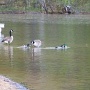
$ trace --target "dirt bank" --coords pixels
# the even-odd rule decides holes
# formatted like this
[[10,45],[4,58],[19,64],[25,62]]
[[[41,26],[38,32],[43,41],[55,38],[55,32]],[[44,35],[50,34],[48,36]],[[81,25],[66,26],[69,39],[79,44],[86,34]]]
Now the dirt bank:
[[17,83],[12,81],[9,79],[1,75],[0,76],[0,90],[30,90]]

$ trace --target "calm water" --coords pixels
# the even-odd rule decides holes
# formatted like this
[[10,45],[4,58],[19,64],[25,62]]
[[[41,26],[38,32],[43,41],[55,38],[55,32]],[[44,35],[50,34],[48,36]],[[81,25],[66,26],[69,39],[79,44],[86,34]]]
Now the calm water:
[[[0,15],[0,19],[1,23],[5,23],[5,27],[2,32],[3,35],[8,35],[8,31],[13,28],[14,32],[13,33],[14,39],[13,43],[10,45],[0,44],[0,74],[8,77],[15,81],[20,83],[32,90],[90,90],[90,15],[52,15],[32,14],[27,14],[23,15]],[[42,49],[35,48],[33,49],[26,49],[16,48],[16,47],[29,43],[29,42],[34,39],[39,39],[43,42],[41,48],[48,47],[52,47],[57,46],[66,43],[70,48],[66,50]]]

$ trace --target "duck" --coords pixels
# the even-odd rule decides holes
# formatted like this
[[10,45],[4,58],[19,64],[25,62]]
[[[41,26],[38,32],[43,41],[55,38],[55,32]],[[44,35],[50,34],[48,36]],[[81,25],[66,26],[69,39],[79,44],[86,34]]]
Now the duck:
[[65,44],[60,45],[62,46],[57,46],[54,48],[59,49],[67,49],[71,47],[69,47]]
[[32,40],[31,43],[32,46],[36,47],[40,47],[42,45],[41,40]]
[[9,44],[12,43],[13,39],[12,32],[13,32],[12,28],[9,32],[9,35],[11,36],[4,37],[2,40],[2,42],[7,43],[5,44]]

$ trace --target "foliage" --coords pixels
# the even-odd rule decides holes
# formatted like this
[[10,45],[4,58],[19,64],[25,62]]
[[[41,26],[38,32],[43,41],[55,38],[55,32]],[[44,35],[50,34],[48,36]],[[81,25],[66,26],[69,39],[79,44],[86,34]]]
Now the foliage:
[[45,9],[47,10],[48,6],[50,6],[48,7],[52,9],[57,8],[59,11],[61,7],[66,5],[70,5],[74,7],[74,8],[79,10],[80,11],[90,11],[90,0],[0,0],[0,11],[9,11],[7,10],[16,11],[14,10],[18,11],[16,10],[23,11],[38,10],[40,11],[42,9],[42,5],[39,3],[45,1],[46,7]]

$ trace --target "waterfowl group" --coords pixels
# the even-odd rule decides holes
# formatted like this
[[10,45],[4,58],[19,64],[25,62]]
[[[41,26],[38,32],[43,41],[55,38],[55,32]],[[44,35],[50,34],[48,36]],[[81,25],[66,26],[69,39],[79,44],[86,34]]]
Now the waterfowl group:
[[[38,40],[33,40],[29,43],[25,45],[18,47],[19,48],[26,48],[35,47],[39,48],[42,44],[41,40],[37,39]],[[12,34],[13,30],[11,29],[9,32],[9,36],[3,38],[2,42],[5,43],[9,44],[12,43],[13,39],[13,35]],[[62,46],[56,46],[55,49],[67,49],[71,47],[69,47],[65,44],[60,45]]]
[[[37,39],[38,40],[33,40],[29,43],[25,45],[18,47],[19,48],[28,48],[32,47],[33,48],[34,47],[39,48],[42,44],[41,40]],[[12,43],[13,39],[13,35],[12,34],[13,30],[11,29],[9,32],[9,36],[3,38],[1,42],[9,44]],[[60,45],[62,46],[57,46],[53,48],[56,49],[67,49],[71,47],[69,47],[65,44]]]

